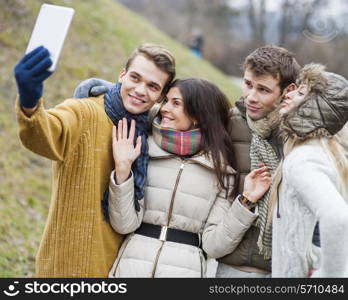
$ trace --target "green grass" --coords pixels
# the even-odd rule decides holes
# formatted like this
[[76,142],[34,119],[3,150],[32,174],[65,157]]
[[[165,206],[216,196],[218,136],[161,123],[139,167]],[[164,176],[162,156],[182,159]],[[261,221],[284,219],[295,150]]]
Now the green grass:
[[66,40],[56,72],[45,83],[44,93],[46,106],[50,107],[71,96],[75,87],[83,80],[89,77],[100,77],[114,82],[129,54],[136,46],[143,42],[148,42],[162,44],[172,51],[177,60],[177,71],[178,77],[198,76],[213,81],[224,91],[231,101],[236,100],[240,92],[225,75],[213,67],[209,62],[193,57],[185,47],[167,36],[150,24],[143,18],[133,13],[111,0],[65,0],[49,1],[29,0],[25,1],[15,0],[3,0],[0,12],[0,79],[0,224],[0,277],[28,277],[34,274],[35,256],[43,230],[50,201],[51,178],[50,161],[31,153],[22,147],[17,136],[17,126],[14,111],[14,104],[16,96],[16,88],[13,76],[13,67],[24,53],[41,4],[45,2],[60,5],[74,7],[76,10],[72,25]]

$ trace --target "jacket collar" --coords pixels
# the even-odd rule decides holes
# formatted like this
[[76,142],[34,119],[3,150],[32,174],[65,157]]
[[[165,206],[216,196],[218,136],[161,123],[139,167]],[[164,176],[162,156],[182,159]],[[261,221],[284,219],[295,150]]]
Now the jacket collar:
[[[151,158],[158,159],[164,159],[176,157],[178,156],[176,155],[165,151],[157,145],[153,138],[154,137],[150,135],[148,138],[149,150],[149,155]],[[188,159],[188,160],[201,165],[209,169],[214,169],[214,167],[212,159],[208,158],[200,152],[193,156],[189,158]],[[235,174],[236,172],[232,167],[228,166],[227,169],[227,173],[230,174]]]
[[166,158],[175,157],[175,154],[174,154],[167,152],[158,146],[154,139],[152,135],[149,135],[148,138],[149,152],[149,156],[152,158]]
[[243,117],[246,118],[246,109],[244,101],[244,98],[243,97],[239,97],[241,98],[235,102],[235,105],[238,109]]

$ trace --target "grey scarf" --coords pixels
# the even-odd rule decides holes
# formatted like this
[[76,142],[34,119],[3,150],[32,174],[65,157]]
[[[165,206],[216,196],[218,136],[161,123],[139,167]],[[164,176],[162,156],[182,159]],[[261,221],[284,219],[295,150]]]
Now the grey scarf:
[[[252,137],[250,151],[251,171],[260,167],[260,163],[264,163],[268,168],[271,174],[273,175],[279,164],[279,158],[268,140],[273,130],[279,125],[278,116],[279,116],[278,109],[272,112],[265,118],[255,121],[251,119],[247,116],[247,122],[252,132]],[[258,239],[257,244],[259,248],[260,254],[263,254],[265,259],[271,259],[272,239],[272,228],[271,224],[267,224],[268,216],[268,211],[270,192],[270,188],[257,203],[258,204],[259,216],[256,222],[256,226],[261,230]]]

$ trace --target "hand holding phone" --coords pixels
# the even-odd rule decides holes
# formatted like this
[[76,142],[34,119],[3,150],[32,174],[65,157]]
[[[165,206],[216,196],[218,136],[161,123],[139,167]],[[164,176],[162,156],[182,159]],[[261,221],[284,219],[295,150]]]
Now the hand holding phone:
[[34,108],[41,97],[43,92],[43,81],[49,77],[53,73],[47,70],[53,64],[48,51],[45,47],[41,46],[35,49],[24,56],[15,67],[14,72],[18,90],[19,95],[19,99],[22,107],[29,109]]

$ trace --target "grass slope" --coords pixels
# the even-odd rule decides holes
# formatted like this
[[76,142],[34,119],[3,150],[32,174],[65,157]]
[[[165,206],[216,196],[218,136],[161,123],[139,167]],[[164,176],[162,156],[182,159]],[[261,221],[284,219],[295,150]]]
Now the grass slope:
[[50,107],[71,96],[78,83],[89,77],[100,77],[114,82],[130,52],[140,43],[147,42],[163,44],[173,52],[177,59],[178,77],[196,76],[209,79],[217,84],[228,96],[231,100],[236,100],[240,90],[231,84],[229,78],[217,70],[209,63],[191,56],[186,48],[170,38],[140,17],[112,0],[60,0],[54,1],[24,0],[2,0],[0,16],[0,163],[0,277],[24,277],[33,275],[35,256],[46,219],[50,200],[50,162],[26,150],[21,146],[16,133],[17,127],[13,108],[16,95],[16,89],[13,77],[13,67],[24,52],[40,7],[43,2],[59,5],[74,7],[76,12],[55,74],[45,82],[46,107]]

